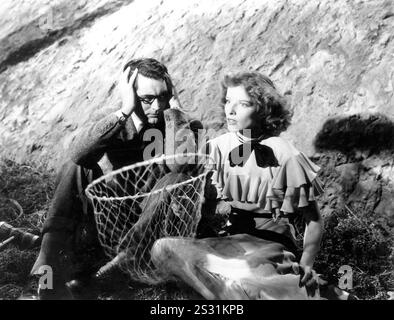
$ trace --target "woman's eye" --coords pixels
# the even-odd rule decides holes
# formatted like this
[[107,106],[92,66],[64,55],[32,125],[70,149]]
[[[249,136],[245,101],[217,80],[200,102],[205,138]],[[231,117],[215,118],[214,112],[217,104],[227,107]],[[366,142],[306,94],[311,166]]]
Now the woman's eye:
[[242,102],[241,105],[241,106],[246,107],[251,107],[252,105],[251,104],[246,102]]

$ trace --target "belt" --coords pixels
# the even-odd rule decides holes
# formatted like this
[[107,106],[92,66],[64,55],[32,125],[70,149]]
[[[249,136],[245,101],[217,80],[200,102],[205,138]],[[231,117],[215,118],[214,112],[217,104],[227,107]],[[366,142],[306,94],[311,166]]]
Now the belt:
[[272,218],[272,214],[270,213],[259,213],[247,210],[231,207],[231,214],[234,215],[240,215],[247,216],[253,218],[265,218],[269,219]]

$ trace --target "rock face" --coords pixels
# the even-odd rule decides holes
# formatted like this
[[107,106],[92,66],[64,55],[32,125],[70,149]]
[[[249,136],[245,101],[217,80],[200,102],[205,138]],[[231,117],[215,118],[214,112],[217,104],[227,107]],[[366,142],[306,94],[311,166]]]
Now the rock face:
[[387,236],[394,236],[394,161],[393,152],[383,152],[378,155],[372,155],[366,158],[364,154],[357,157],[351,157],[342,155],[335,152],[326,152],[317,155],[313,158],[314,162],[320,165],[322,169],[319,174],[325,185],[325,192],[320,196],[319,203],[323,216],[327,217],[344,209],[350,215],[352,214],[362,219],[372,220]]
[[281,92],[287,96],[294,113],[293,124],[285,135],[310,156],[313,152],[313,139],[328,118],[337,115],[349,115],[361,112],[380,112],[393,120],[394,42],[394,5],[393,1],[295,0],[263,1],[259,0],[237,1],[217,0],[163,1],[103,1],[25,0],[17,2],[6,0],[0,4],[0,119],[0,154],[14,157],[18,160],[38,160],[53,168],[58,168],[64,159],[70,142],[81,129],[103,115],[118,109],[119,99],[116,84],[121,66],[131,57],[152,56],[166,63],[178,89],[184,110],[204,123],[207,127],[220,130],[213,135],[223,132],[223,112],[219,102],[219,80],[227,71],[255,69],[265,73],[272,78]]

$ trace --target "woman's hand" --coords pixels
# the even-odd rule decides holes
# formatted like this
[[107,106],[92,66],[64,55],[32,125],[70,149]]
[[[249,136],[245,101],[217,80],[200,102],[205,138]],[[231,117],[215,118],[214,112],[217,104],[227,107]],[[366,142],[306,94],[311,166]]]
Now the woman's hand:
[[308,295],[314,297],[318,288],[319,283],[320,283],[319,279],[319,275],[316,272],[311,266],[305,265],[300,264],[296,262],[295,262],[291,264],[291,268],[288,268],[288,272],[292,272],[297,275],[300,275],[299,287],[301,287],[305,286]]
[[229,202],[224,200],[219,200],[217,203],[215,214],[217,214],[223,216],[229,216],[231,213],[231,206]]
[[129,80],[128,79],[129,72],[131,67],[127,67],[123,72],[120,78],[119,84],[120,94],[121,92],[122,105],[121,112],[125,114],[126,116],[130,116],[135,110],[137,103],[137,95],[135,91],[135,84],[138,73],[138,68],[135,69]]
[[318,280],[318,275],[315,270],[313,270],[311,266],[306,266],[300,265],[300,279],[299,286],[301,287],[305,286],[306,290],[308,294],[309,295],[313,297],[315,295],[316,291],[318,288],[319,281]]

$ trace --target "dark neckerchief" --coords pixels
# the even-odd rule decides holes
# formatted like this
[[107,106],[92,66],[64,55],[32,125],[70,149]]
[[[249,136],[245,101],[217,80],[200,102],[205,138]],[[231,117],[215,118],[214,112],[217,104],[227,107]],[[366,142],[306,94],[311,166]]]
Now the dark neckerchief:
[[237,134],[238,139],[242,142],[240,145],[230,151],[229,156],[230,166],[232,167],[239,166],[243,167],[249,158],[252,151],[254,151],[257,165],[263,168],[280,166],[274,154],[273,150],[269,147],[260,143],[264,138],[264,136],[260,136],[259,138],[246,141],[242,137],[242,135]]

